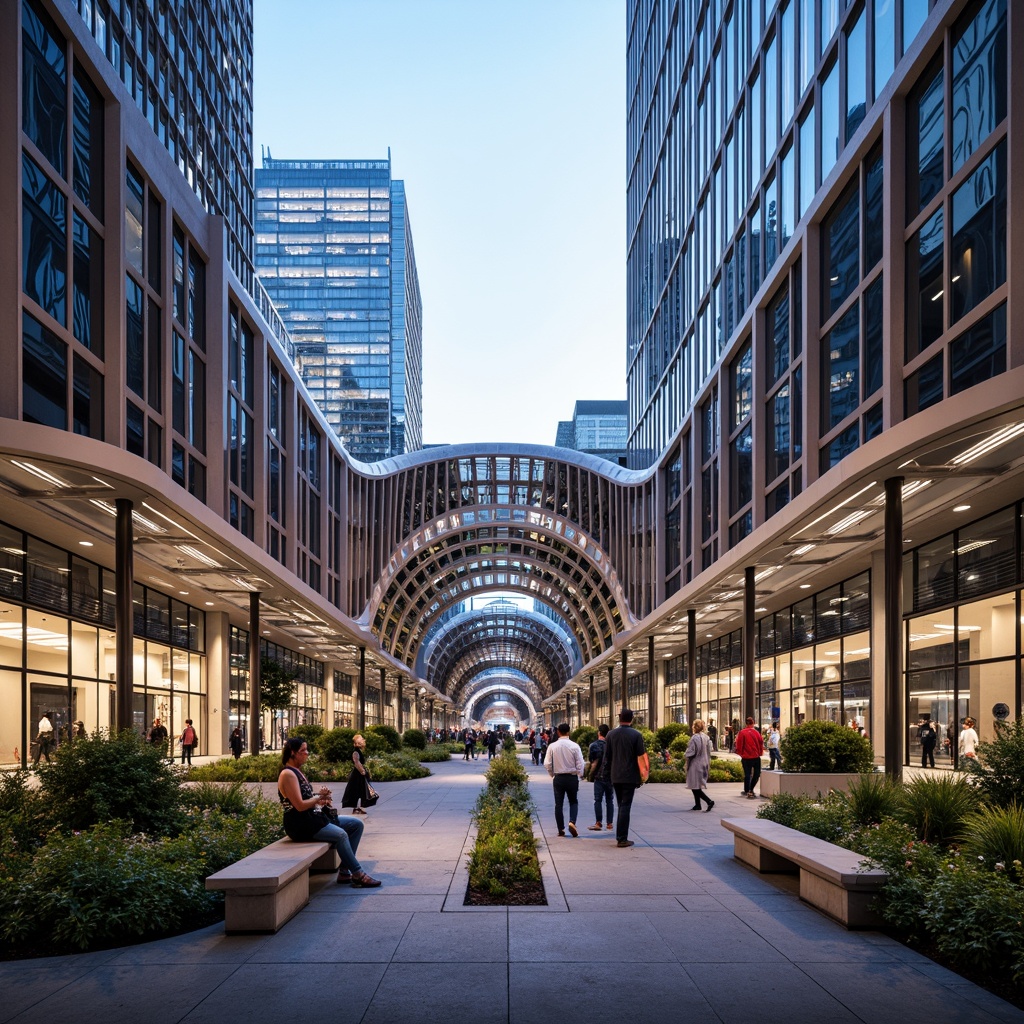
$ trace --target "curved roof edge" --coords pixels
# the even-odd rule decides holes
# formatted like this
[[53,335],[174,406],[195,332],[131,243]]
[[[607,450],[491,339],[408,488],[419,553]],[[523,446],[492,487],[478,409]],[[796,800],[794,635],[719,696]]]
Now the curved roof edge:
[[489,442],[458,444],[424,449],[371,463],[361,463],[342,447],[351,468],[367,477],[383,477],[418,466],[455,459],[491,456],[510,457],[528,457],[567,462],[600,474],[617,483],[628,485],[642,483],[655,474],[657,466],[642,470],[631,470],[599,457],[575,450],[535,444]]

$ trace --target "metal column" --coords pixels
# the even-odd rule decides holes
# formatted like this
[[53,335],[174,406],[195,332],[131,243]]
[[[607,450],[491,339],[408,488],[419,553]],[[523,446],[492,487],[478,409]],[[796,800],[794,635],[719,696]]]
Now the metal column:
[[254,755],[260,754],[261,694],[261,669],[260,646],[261,627],[260,620],[260,594],[252,591],[249,596],[249,671],[250,693],[249,722],[249,752]]
[[656,697],[657,689],[657,683],[655,669],[655,639],[652,635],[648,640],[648,716],[647,727],[653,731],[657,730],[658,726],[657,703]]
[[687,720],[691,727],[696,715],[696,613],[695,609],[688,609],[687,614],[687,636],[688,640],[687,659],[687,674],[686,697]]
[[133,501],[120,498],[116,500],[115,551],[115,731],[133,728],[133,617],[133,595],[134,581],[133,558]]
[[755,608],[756,604],[755,591],[755,567],[747,566],[745,570],[743,645],[743,670],[742,707],[744,717],[755,717]]
[[366,647],[360,647],[359,672],[357,686],[357,701],[356,718],[359,730],[365,730],[366,726],[365,706],[366,696],[365,690],[366,674]]
[[405,729],[404,718],[404,680],[400,675],[397,682],[397,712],[396,717],[398,733],[403,733]]
[[885,774],[894,781],[901,781],[903,764],[904,707],[902,696],[903,666],[903,597],[902,574],[903,546],[903,511],[902,496],[903,478],[895,477],[885,481],[884,566],[884,641],[885,663],[884,690],[885,719],[884,742]]

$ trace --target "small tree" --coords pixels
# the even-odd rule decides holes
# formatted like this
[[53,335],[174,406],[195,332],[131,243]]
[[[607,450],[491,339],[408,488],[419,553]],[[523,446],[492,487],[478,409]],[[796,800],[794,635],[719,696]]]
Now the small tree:
[[285,709],[293,705],[295,692],[295,680],[277,661],[263,656],[261,660],[260,699],[261,708],[272,712]]

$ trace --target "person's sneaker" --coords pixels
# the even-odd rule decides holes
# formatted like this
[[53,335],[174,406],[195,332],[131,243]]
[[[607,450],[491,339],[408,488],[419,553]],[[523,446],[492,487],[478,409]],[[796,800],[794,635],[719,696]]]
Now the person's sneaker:
[[577,827],[574,822],[568,822],[568,830],[572,837],[578,837],[578,831]]
[[634,842],[629,840],[617,840],[617,847],[622,848],[634,846]]
[[595,831],[603,831],[602,823],[598,822],[588,827],[588,830]]
[[614,826],[613,822],[609,822],[606,826],[606,830],[613,830]]

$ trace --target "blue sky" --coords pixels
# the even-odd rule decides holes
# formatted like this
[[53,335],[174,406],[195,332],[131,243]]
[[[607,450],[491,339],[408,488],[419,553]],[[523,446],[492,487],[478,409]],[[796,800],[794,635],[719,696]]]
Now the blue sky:
[[625,3],[611,0],[255,0],[255,152],[265,145],[277,159],[383,159],[391,148],[393,175],[405,181],[424,308],[424,442],[508,441],[553,444],[558,419],[570,419],[574,400],[625,398]]

